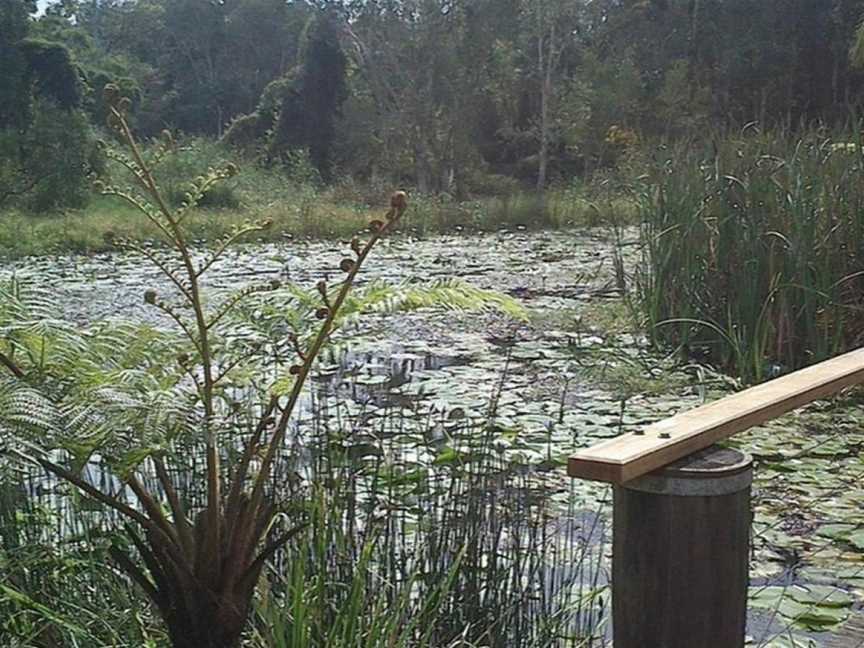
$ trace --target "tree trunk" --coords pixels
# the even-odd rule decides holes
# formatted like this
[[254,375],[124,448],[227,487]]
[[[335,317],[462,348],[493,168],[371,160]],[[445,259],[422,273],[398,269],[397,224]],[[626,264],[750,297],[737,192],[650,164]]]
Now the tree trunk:
[[[251,592],[239,592],[234,596],[227,594],[217,594],[204,584],[199,584],[196,592],[178,592],[172,609],[163,609],[163,617],[167,626],[172,648],[238,648],[249,614],[251,602]],[[187,599],[182,604],[181,597]]]
[[541,96],[541,124],[539,160],[537,182],[537,191],[541,192],[545,189],[548,167],[549,148],[548,97],[550,84],[548,80],[544,80]]
[[[141,587],[158,610],[167,628],[172,648],[238,648],[250,613],[255,587],[260,575],[260,566],[249,570],[248,576],[240,580],[231,577],[231,569],[221,570],[217,577],[216,564],[236,567],[235,559],[246,565],[250,559],[248,555],[230,557],[218,554],[209,559],[202,559],[198,565],[187,563],[168,548],[164,540],[150,529],[145,540],[128,528],[129,537],[140,554],[140,563],[118,547],[112,545],[110,552],[117,565]],[[196,561],[203,551],[202,547],[197,547]],[[205,528],[200,535],[207,537]],[[205,518],[202,512],[198,520]]]
[[415,150],[414,161],[415,173],[418,190],[422,194],[432,193],[433,185],[432,171],[430,163],[428,150],[422,141],[419,136],[415,141],[414,150]]
[[688,109],[692,111],[697,89],[698,47],[699,4],[699,0],[690,0],[688,8],[689,24],[690,30],[688,46],[688,58],[687,77],[689,96],[689,104]]
[[543,53],[543,40],[541,36],[538,48],[538,56],[539,70],[542,76],[541,99],[540,145],[537,184],[537,191],[541,192],[546,188],[549,157],[550,121],[549,115],[551,98],[553,88],[552,75],[554,62],[555,31],[554,23],[550,29],[548,45],[548,52]]

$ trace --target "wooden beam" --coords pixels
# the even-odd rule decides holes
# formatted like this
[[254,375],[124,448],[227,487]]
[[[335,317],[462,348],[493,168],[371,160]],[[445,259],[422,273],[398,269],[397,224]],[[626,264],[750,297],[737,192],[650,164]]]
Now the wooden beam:
[[826,648],[862,648],[864,645],[864,615],[858,613],[845,623],[838,632],[834,633],[832,637],[827,640]]
[[578,452],[568,460],[568,473],[571,477],[621,484],[646,474],[731,436],[822,398],[835,394],[845,388],[864,381],[864,348],[862,348],[767,382],[655,423],[638,432],[626,434]]

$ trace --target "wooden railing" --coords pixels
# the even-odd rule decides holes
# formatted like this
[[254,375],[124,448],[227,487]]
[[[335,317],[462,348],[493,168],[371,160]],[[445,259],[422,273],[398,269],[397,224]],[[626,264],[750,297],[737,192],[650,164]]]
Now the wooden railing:
[[568,460],[568,474],[572,477],[615,484],[613,512],[613,631],[615,648],[739,648],[744,645],[747,599],[752,461],[746,454],[713,446],[719,441],[864,381],[864,349],[860,349],[731,395],[578,452]]

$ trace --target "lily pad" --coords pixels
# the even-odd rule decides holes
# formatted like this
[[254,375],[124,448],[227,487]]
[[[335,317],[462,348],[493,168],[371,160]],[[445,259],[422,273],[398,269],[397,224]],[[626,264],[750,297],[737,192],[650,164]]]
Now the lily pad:
[[854,600],[850,594],[840,589],[822,585],[792,585],[788,587],[778,586],[771,586],[752,588],[749,603],[750,607],[771,611],[775,611],[799,627],[811,630],[820,631],[841,624],[849,615],[849,609]]
[[827,524],[822,526],[816,531],[817,535],[828,538],[838,540],[844,540],[848,539],[851,533],[857,529],[857,525],[844,523],[836,523],[834,524]]

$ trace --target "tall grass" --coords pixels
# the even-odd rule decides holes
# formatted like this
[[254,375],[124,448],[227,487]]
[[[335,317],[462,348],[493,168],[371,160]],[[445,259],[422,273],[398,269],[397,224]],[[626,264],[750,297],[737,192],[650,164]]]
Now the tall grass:
[[[607,610],[604,522],[586,512],[552,506],[542,474],[530,463],[502,453],[499,430],[492,425],[453,421],[431,412],[388,409],[373,418],[338,400],[322,386],[308,420],[299,430],[293,451],[282,456],[274,480],[296,482],[296,496],[284,503],[286,517],[304,516],[311,522],[305,532],[277,555],[258,584],[254,617],[243,646],[250,648],[433,648],[481,646],[500,648],[575,648],[605,645],[603,635]],[[145,598],[119,570],[110,567],[106,549],[119,538],[110,532],[117,522],[44,475],[17,473],[13,478],[24,486],[2,490],[8,495],[0,504],[0,645],[69,647],[128,646],[164,647],[169,644]],[[203,469],[193,462],[175,477],[179,483],[196,483],[194,473]],[[192,490],[186,494],[194,507],[205,493]]]
[[[624,198],[596,201],[570,191],[551,190],[544,199],[528,193],[458,202],[445,197],[416,196],[406,220],[405,230],[415,236],[496,231],[502,229],[554,229],[601,226],[613,219],[631,221],[636,207]],[[291,238],[346,239],[363,229],[370,218],[380,211],[380,207],[356,203],[335,202],[330,193],[307,185],[291,190],[289,185],[272,191],[262,188],[259,197],[250,197],[239,184],[230,198],[220,197],[220,201],[240,200],[237,208],[208,206],[191,211],[186,220],[200,244],[216,243],[250,218],[273,220],[272,228],[255,236],[260,242],[275,242]],[[0,259],[63,253],[98,253],[117,249],[116,241],[123,239],[138,242],[158,242],[160,232],[132,209],[98,197],[84,210],[48,215],[35,215],[18,212],[0,213]]]
[[441,438],[441,422],[429,417],[419,431],[401,410],[391,410],[387,417],[361,436],[324,432],[311,442],[312,454],[320,458],[311,467],[310,483],[328,485],[313,500],[313,520],[306,537],[271,570],[270,589],[258,608],[269,648],[342,648],[481,646],[508,648],[577,647],[601,644],[604,618],[603,529],[598,518],[583,527],[574,522],[577,512],[553,509],[540,477],[529,464],[505,456],[497,446],[500,431],[489,425],[449,423],[445,438]]
[[158,622],[132,583],[118,577],[108,565],[106,546],[110,539],[110,531],[101,515],[92,508],[88,510],[80,499],[64,496],[56,486],[49,486],[41,474],[19,471],[0,463],[0,646],[7,648],[93,648],[101,646],[147,648],[162,644],[164,637]]
[[860,343],[864,329],[862,290],[864,283],[864,158],[858,135],[842,134],[832,137],[816,130],[793,136],[784,132],[757,133],[751,131],[703,142],[684,142],[658,149],[638,196],[645,258],[637,282],[639,296],[654,342],[680,346],[688,352],[699,354],[750,383],[823,359]]

